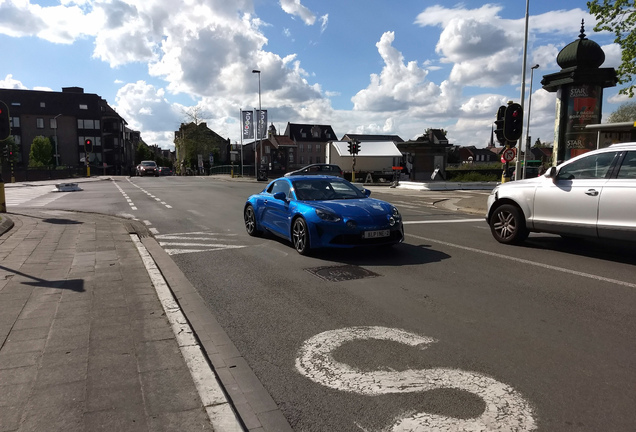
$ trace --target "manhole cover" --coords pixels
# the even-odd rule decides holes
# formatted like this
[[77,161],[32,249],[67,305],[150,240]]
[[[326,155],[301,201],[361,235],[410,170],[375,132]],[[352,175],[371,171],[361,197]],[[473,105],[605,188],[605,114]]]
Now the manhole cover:
[[375,277],[379,276],[378,274],[357,266],[349,265],[344,266],[331,266],[311,268],[305,270],[324,280],[335,282],[349,280],[360,279],[370,277]]

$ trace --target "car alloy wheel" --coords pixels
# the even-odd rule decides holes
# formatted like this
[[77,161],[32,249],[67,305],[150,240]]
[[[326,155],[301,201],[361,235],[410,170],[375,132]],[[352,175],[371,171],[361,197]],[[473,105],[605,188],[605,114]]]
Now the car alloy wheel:
[[251,236],[257,236],[261,233],[256,228],[256,223],[254,210],[252,206],[248,204],[244,211],[244,221],[247,233]]
[[307,255],[309,251],[309,239],[306,222],[300,216],[293,222],[292,235],[293,243],[294,247],[299,254],[303,255]]
[[525,220],[521,211],[515,206],[509,204],[505,204],[496,208],[492,215],[490,222],[491,231],[495,239],[499,242],[505,244],[518,244],[522,242],[527,238],[529,233],[525,224]]

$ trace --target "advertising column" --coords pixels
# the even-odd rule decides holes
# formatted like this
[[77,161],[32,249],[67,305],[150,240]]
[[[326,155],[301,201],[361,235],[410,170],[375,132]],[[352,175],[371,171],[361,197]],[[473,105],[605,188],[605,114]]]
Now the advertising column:
[[563,92],[566,97],[562,102],[566,104],[567,110],[566,117],[567,123],[564,132],[564,145],[563,154],[559,154],[560,160],[567,160],[596,148],[597,143],[596,132],[592,131],[586,131],[585,127],[587,125],[600,123],[601,110],[602,100],[601,101],[602,89],[599,85],[577,84],[563,87]]

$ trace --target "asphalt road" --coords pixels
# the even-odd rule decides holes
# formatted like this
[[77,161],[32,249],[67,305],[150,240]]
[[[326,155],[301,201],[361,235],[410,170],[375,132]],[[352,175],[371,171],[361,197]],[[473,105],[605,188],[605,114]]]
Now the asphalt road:
[[[477,192],[422,192],[374,189],[372,196],[393,202],[402,210],[407,240],[391,250],[326,250],[309,257],[299,256],[289,244],[271,237],[251,238],[243,231],[242,208],[246,197],[264,184],[213,180],[199,177],[121,178],[82,185],[84,192],[68,193],[44,204],[46,208],[101,212],[144,220],[160,243],[200,293],[229,336],[296,431],[468,430],[627,431],[636,430],[636,353],[634,349],[636,289],[634,248],[593,242],[570,243],[551,235],[532,235],[524,247],[503,246],[494,241],[482,216],[449,210],[439,205]],[[40,197],[20,204],[32,207],[48,197]]]

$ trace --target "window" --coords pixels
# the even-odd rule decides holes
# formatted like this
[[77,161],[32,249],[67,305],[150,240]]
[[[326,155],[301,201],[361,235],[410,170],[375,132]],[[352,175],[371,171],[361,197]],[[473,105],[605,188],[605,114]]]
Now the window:
[[43,129],[44,127],[44,119],[42,118],[36,118],[36,127],[39,129]]
[[41,108],[45,108],[46,106],[45,102],[40,102],[40,106]]
[[84,110],[88,110],[88,106],[85,104],[80,104],[79,107],[79,109]]
[[275,194],[281,192],[285,193],[285,195],[288,199],[290,196],[290,186],[288,182],[284,180],[280,180],[275,182],[274,182],[268,191],[272,194]]
[[313,157],[311,156],[309,156],[309,160],[308,163],[311,164],[313,163]]
[[20,118],[18,117],[11,117],[10,119],[11,127],[15,127],[16,128],[20,127]]
[[21,106],[21,103],[19,102],[12,102],[11,105],[14,106]]
[[318,156],[316,158],[316,163],[321,163],[321,158],[322,157]]
[[617,178],[620,179],[636,179],[636,151],[631,151],[627,153],[618,173]]
[[319,144],[320,143],[316,144],[316,152],[320,153],[321,149],[321,145]]
[[55,118],[51,118],[50,121],[50,128],[53,129],[57,129],[57,119]]
[[304,143],[303,145],[302,143],[298,145],[299,151],[299,152],[304,153]]
[[289,163],[293,163],[294,161],[294,157],[293,153],[290,152],[288,155],[288,161]]
[[584,157],[563,167],[560,171],[557,177],[557,180],[596,179],[605,178],[614,159],[618,153],[616,152],[606,152]]
[[78,129],[95,129],[99,130],[100,128],[100,121],[98,120],[86,119],[79,119],[77,120],[78,124]]

